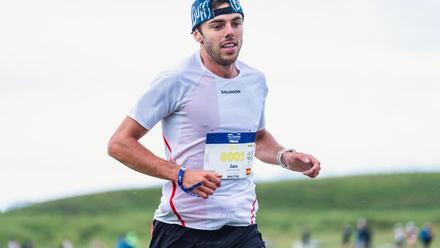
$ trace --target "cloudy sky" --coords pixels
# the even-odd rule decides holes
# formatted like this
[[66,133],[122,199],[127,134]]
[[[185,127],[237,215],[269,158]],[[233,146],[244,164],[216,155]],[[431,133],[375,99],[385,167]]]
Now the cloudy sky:
[[[368,173],[383,173],[425,171],[440,171],[440,14],[440,2],[433,0],[412,1],[408,0],[312,1],[288,0],[241,0],[245,11],[245,40],[240,59],[265,72],[270,90],[266,106],[267,128],[283,145],[313,154],[323,163],[322,177]],[[0,2],[0,13],[0,210],[17,202],[37,201],[110,189],[156,185],[162,182],[129,170],[107,156],[106,145],[110,136],[155,75],[180,61],[198,48],[190,33],[190,0],[141,1],[137,0],[18,0]],[[302,176],[256,162],[256,176],[259,181]],[[160,126],[156,127],[141,141],[157,155],[164,156]]]

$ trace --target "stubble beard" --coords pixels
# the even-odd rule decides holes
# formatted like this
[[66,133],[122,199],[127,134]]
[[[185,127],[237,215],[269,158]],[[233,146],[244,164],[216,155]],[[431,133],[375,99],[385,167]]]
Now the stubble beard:
[[229,66],[235,63],[239,55],[241,49],[242,41],[243,40],[239,40],[237,46],[238,46],[237,53],[232,57],[229,56],[227,57],[221,55],[221,49],[219,45],[218,44],[219,48],[217,50],[212,47],[214,46],[210,43],[205,41],[204,46],[206,51],[211,59],[216,63],[222,66]]

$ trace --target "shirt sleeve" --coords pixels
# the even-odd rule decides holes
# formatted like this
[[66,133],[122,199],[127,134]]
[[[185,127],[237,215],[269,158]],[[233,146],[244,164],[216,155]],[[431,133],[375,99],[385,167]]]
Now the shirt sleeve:
[[150,88],[146,91],[132,108],[128,115],[135,120],[146,129],[150,130],[162,119],[178,110],[181,104],[182,92],[180,89],[178,77],[168,72],[164,72],[156,77],[151,84]]
[[258,128],[258,132],[259,131],[265,128],[266,124],[265,119],[265,108],[266,98],[268,93],[268,89],[266,83],[265,77],[263,76],[264,85],[264,89],[262,97],[263,99],[263,101],[261,113],[260,120]]

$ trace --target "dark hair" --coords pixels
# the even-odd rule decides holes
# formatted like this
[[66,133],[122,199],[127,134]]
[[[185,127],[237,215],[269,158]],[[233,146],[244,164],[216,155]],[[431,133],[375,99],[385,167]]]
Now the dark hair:
[[211,8],[214,9],[218,8],[219,5],[220,7],[220,5],[225,3],[229,4],[229,1],[227,0],[212,0],[211,4]]

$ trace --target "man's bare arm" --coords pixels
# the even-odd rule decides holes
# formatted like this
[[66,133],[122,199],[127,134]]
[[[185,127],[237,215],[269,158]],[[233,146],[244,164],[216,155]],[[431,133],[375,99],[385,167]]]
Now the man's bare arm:
[[[144,174],[155,177],[176,182],[177,182],[178,172],[181,167],[171,162],[158,157],[141,144],[138,140],[144,136],[149,131],[130,117],[126,117],[109,141],[108,146],[108,154],[130,168]],[[203,185],[192,192],[194,192],[204,198],[207,198],[214,193],[215,189],[219,187],[221,182],[221,175],[211,171],[195,170],[186,170],[183,180],[183,184],[185,187],[189,187],[201,181]]]
[[277,157],[277,152],[284,148],[275,140],[275,138],[265,129],[258,131],[256,135],[256,157],[263,162],[271,164],[277,164],[276,155]]
[[[289,170],[300,172],[309,177],[313,178],[317,176],[321,168],[318,160],[311,155],[303,153],[297,152],[285,152],[283,158]],[[263,162],[271,164],[277,164],[277,153],[283,148],[267,130],[264,129],[257,132],[256,141],[256,157]]]

